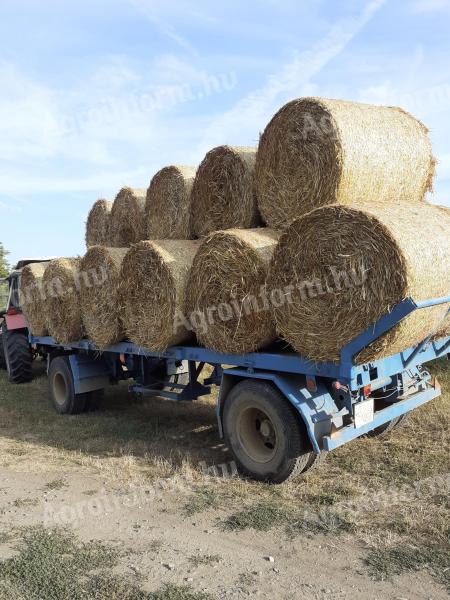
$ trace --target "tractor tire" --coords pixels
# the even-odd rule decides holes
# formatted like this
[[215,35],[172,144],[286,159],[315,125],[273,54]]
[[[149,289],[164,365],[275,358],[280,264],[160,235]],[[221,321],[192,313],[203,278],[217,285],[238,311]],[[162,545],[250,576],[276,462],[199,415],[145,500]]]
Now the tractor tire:
[[51,406],[60,414],[64,414],[73,415],[82,413],[89,409],[89,393],[75,394],[72,371],[70,367],[69,358],[66,356],[60,356],[55,358],[51,361],[48,373],[49,397]]
[[27,334],[20,331],[7,331],[2,334],[3,349],[8,377],[10,382],[16,384],[26,383],[32,380],[32,353]]
[[7,369],[5,353],[3,343],[4,338],[6,331],[3,325],[2,325],[0,329],[0,370],[5,370]]
[[294,409],[282,394],[270,384],[260,381],[247,380],[239,383],[231,390],[225,402],[223,421],[225,440],[234,457],[240,472],[244,475],[256,480],[277,484],[303,472],[313,464],[313,455],[305,427]]

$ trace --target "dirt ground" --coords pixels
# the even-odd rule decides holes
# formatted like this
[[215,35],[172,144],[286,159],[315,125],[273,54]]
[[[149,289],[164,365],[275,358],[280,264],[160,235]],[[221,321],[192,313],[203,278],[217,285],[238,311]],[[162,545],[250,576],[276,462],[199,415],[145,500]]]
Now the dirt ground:
[[[47,407],[45,375],[39,366],[33,384],[11,387],[3,374],[0,383],[0,600],[104,599],[109,600],[201,600],[255,596],[264,599],[448,599],[450,577],[448,479],[450,457],[448,435],[450,401],[448,395],[412,415],[404,427],[383,439],[358,441],[329,458],[313,475],[282,486],[265,486],[237,478],[230,456],[217,438],[212,398],[195,405],[178,406],[158,400],[131,401],[123,387],[111,389],[97,412],[75,417],[59,417]],[[449,373],[446,363],[436,368],[445,383]]]

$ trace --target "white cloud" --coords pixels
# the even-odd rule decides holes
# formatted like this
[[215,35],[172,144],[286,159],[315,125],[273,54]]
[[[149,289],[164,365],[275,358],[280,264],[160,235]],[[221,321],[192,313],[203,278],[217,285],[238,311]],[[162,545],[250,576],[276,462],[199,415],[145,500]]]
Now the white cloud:
[[192,43],[183,36],[179,34],[177,30],[168,22],[161,17],[155,9],[157,7],[153,1],[153,3],[146,0],[128,0],[128,2],[143,14],[148,21],[156,26],[161,33],[173,41],[183,49],[193,55],[197,55],[198,53]]
[[426,13],[430,13],[446,11],[450,11],[450,0],[416,0],[413,4],[413,12],[420,14]]
[[278,72],[271,75],[263,87],[251,93],[239,102],[229,111],[214,121],[206,133],[201,143],[202,148],[210,147],[225,141],[235,144],[238,139],[253,136],[253,143],[257,142],[256,136],[260,128],[274,111],[276,106],[293,95],[299,96],[304,94],[305,89],[310,87],[310,80],[321,71],[323,67],[340,54],[343,50],[368,23],[385,2],[385,0],[373,0],[366,5],[361,15],[337,22],[331,29],[326,37],[314,45],[311,49],[297,54],[291,62],[283,66]]

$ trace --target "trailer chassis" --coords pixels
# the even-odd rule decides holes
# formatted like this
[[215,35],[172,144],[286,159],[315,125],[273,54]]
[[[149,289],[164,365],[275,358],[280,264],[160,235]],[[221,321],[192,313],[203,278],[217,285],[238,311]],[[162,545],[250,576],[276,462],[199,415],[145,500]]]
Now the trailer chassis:
[[[316,363],[305,359],[297,354],[281,349],[238,355],[225,355],[197,346],[176,346],[159,353],[147,351],[130,342],[123,342],[109,347],[102,352],[88,340],[81,340],[68,345],[57,344],[51,337],[30,337],[31,344],[48,355],[49,368],[54,357],[64,357],[70,368],[74,395],[92,394],[121,379],[134,379],[128,390],[134,394],[159,396],[176,401],[191,401],[211,393],[212,385],[220,387],[216,409],[220,436],[225,438],[243,472],[257,479],[280,482],[295,472],[304,471],[314,465],[320,455],[333,450],[363,435],[380,433],[411,411],[439,396],[441,392],[439,382],[431,377],[424,364],[450,354],[450,337],[437,340],[429,337],[416,346],[384,359],[358,365],[354,365],[354,356],[396,325],[414,311],[449,302],[450,296],[421,302],[407,298],[342,349],[340,361]],[[286,436],[285,429],[296,440],[297,432],[301,431],[295,452],[286,441],[287,453],[299,452],[305,456],[299,465],[291,460],[288,467],[276,469],[265,467],[277,437]],[[238,426],[245,411],[252,411],[259,438],[245,449],[245,434],[240,437],[230,430]],[[213,366],[213,373],[200,382],[205,365]],[[229,406],[232,402],[243,407],[234,415]],[[281,426],[271,432],[271,422],[280,419]],[[245,398],[253,398],[254,408],[246,408]],[[251,436],[255,433],[244,423],[241,428]],[[251,446],[255,451],[251,461],[244,452],[251,455]]]

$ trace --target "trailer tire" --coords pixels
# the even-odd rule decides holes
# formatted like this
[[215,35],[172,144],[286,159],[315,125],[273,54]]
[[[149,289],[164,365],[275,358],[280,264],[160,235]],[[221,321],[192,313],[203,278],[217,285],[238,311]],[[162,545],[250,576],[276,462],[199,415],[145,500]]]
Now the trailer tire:
[[87,410],[89,401],[88,394],[75,394],[73,378],[68,356],[58,356],[51,361],[48,373],[49,397],[52,407],[60,414],[68,414],[70,415],[79,414]]
[[302,473],[312,461],[312,453],[305,427],[294,409],[280,392],[270,384],[261,381],[245,380],[237,384],[230,392],[225,401],[223,420],[225,440],[234,457],[240,472],[244,475],[256,480],[272,483],[281,483],[293,476]]
[[326,460],[327,456],[327,452],[322,451],[320,454],[313,453],[312,451],[312,455],[308,463],[303,472],[303,473],[310,472],[315,470]]
[[5,358],[6,367],[10,383],[19,384],[29,382],[32,378],[32,353],[27,334],[18,330],[12,331],[3,331],[2,336],[3,349]]

